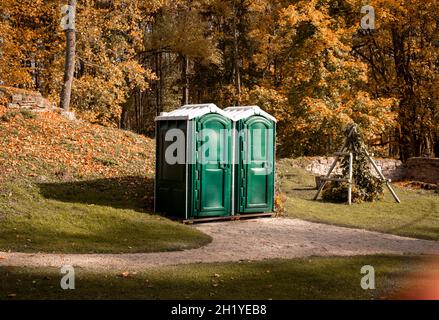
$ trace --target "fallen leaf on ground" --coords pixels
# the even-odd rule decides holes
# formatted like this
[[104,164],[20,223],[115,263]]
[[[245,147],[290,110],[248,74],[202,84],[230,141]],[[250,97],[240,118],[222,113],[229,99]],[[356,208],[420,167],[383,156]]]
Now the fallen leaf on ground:
[[120,274],[120,276],[125,277],[127,277],[131,274],[127,271],[123,272]]

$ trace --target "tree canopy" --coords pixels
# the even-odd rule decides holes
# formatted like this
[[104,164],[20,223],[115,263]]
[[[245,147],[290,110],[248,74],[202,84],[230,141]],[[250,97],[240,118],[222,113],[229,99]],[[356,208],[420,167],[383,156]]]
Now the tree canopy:
[[[79,116],[92,122],[121,127],[149,135],[154,133],[154,115],[174,109],[183,103],[213,102],[222,107],[236,105],[257,104],[278,118],[278,151],[283,156],[316,155],[326,154],[337,148],[343,138],[343,128],[352,121],[361,127],[368,145],[378,154],[403,158],[439,155],[439,83],[438,76],[439,56],[438,1],[402,0],[372,0],[367,3],[375,10],[375,29],[363,29],[360,25],[364,1],[356,0],[148,0],[78,0],[76,20],[77,53],[72,95],[72,107]],[[0,81],[5,85],[34,89],[57,102],[62,82],[65,40],[60,24],[61,3],[49,0],[3,0],[0,9]]]

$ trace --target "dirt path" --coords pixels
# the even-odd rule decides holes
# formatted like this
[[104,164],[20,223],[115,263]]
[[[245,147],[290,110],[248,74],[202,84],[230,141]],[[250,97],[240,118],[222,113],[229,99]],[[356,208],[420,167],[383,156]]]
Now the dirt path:
[[296,219],[265,218],[254,220],[199,224],[193,227],[212,236],[213,242],[201,248],[182,251],[154,253],[126,254],[48,254],[12,253],[0,252],[0,266],[46,266],[59,267],[66,264],[94,269],[123,270],[134,270],[151,267],[190,263],[234,261],[245,260],[261,260],[271,258],[291,258],[313,256],[341,256],[379,254],[439,254],[439,242],[415,239],[361,230],[308,222]]

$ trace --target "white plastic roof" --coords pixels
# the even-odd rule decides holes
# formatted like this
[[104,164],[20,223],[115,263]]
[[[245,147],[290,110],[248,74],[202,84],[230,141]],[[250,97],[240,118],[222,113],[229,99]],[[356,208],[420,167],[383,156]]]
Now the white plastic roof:
[[224,110],[233,121],[238,121],[245,118],[249,117],[253,115],[260,115],[266,118],[275,122],[277,122],[276,118],[264,111],[258,106],[242,106],[238,107],[231,107],[224,109]]
[[189,120],[198,117],[202,116],[208,113],[217,113],[222,115],[230,119],[230,117],[226,112],[219,108],[214,104],[193,104],[191,105],[185,105],[177,109],[170,112],[163,112],[155,118],[155,121],[168,120]]
[[258,106],[250,106],[230,107],[223,110],[218,107],[214,104],[193,104],[191,105],[185,105],[177,109],[170,112],[163,112],[155,118],[155,121],[170,120],[188,120],[196,118],[204,115],[210,113],[217,113],[222,115],[234,121],[238,121],[245,118],[255,115],[260,115],[272,121],[277,122],[276,118],[264,111]]

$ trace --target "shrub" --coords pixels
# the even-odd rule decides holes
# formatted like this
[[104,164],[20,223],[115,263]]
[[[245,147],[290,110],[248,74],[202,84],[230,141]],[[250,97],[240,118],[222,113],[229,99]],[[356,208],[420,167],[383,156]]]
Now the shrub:
[[37,114],[36,113],[26,109],[22,109],[24,110],[20,110],[20,114],[26,119],[35,119],[37,118]]
[[[353,152],[353,176],[352,201],[357,203],[365,201],[370,202],[376,201],[383,196],[384,188],[384,182],[379,178],[372,175],[369,165],[369,161],[365,152],[363,141],[360,133],[357,128],[348,138],[348,152]],[[350,185],[346,182],[341,182],[331,181],[325,188],[322,197],[324,200],[334,202],[347,202],[348,187]],[[341,162],[342,174],[339,178],[347,177],[349,174],[349,158],[345,157]],[[348,130],[349,130],[353,127],[349,126]]]
[[26,119],[33,119],[37,118],[37,114],[36,113],[26,109],[24,109],[19,111],[13,110],[15,111],[9,111],[0,117],[0,121],[7,122],[11,121],[14,118],[18,115],[20,114]]
[[7,112],[3,115],[0,117],[0,119],[3,123],[4,122],[8,122],[12,120],[18,113],[17,111],[9,111]]

